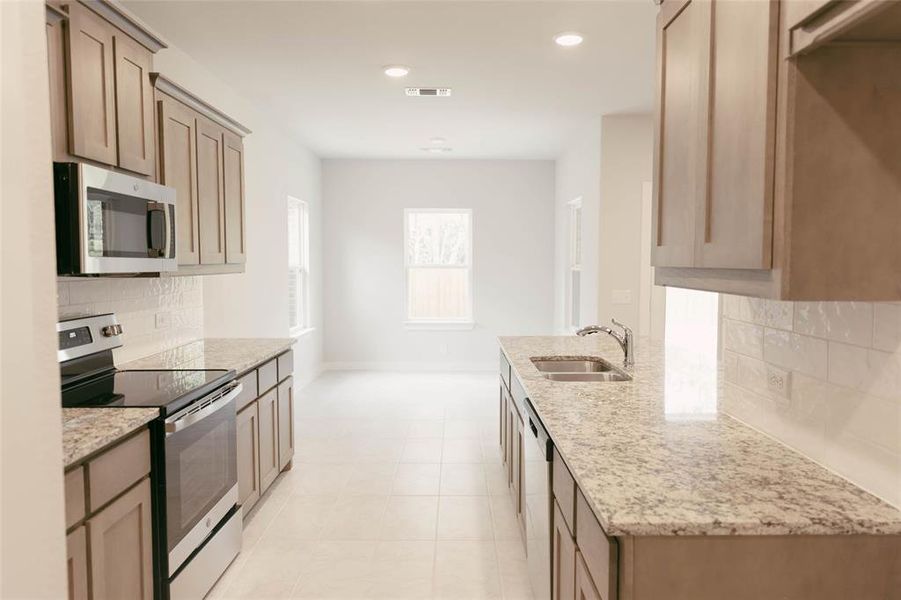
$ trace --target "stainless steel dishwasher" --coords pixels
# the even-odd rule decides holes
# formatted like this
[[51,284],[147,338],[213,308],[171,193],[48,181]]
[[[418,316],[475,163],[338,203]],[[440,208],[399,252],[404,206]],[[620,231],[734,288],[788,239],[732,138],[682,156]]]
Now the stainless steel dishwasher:
[[529,399],[526,398],[525,405],[528,419],[524,442],[524,472],[525,508],[524,513],[529,577],[535,598],[541,600],[551,599],[551,522],[551,479],[552,443],[536,412]]

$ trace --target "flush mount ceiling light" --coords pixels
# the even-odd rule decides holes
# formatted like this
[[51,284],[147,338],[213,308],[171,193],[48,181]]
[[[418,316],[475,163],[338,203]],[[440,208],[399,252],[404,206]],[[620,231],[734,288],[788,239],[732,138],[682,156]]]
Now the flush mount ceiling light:
[[383,71],[386,76],[394,78],[399,78],[404,77],[410,73],[410,68],[402,65],[389,65],[384,67]]
[[452,148],[448,147],[424,147],[420,149],[425,152],[436,154],[447,153],[452,151]]
[[565,47],[571,47],[580,45],[583,41],[583,35],[577,32],[563,32],[554,36],[554,41],[557,45]]

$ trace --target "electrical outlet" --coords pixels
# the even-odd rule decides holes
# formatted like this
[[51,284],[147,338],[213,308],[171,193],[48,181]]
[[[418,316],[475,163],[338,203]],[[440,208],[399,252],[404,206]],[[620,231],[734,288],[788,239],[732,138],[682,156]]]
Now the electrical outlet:
[[767,385],[767,390],[785,400],[789,400],[791,393],[791,372],[772,365],[767,365],[766,369]]
[[613,290],[611,294],[611,303],[615,305],[627,305],[632,303],[632,297],[631,290],[627,289],[625,290]]
[[160,312],[155,314],[155,327],[158,329],[163,329],[171,327],[171,314],[167,312]]

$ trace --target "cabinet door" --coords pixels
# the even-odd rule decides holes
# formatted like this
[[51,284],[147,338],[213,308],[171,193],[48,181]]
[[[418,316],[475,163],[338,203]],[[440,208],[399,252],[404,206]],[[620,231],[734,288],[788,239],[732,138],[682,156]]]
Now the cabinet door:
[[577,550],[575,554],[575,596],[576,600],[612,600],[601,596],[592,580],[584,561],[582,554]]
[[207,119],[198,116],[196,120],[196,149],[199,227],[199,259],[201,264],[223,264],[225,260],[225,227],[223,177],[222,129]]
[[693,265],[696,230],[697,207],[705,203],[707,150],[707,88],[710,47],[710,0],[672,0],[664,3],[659,12],[657,29],[658,67],[654,170],[657,181],[654,187],[653,230],[656,238],[653,249],[653,265],[658,266],[689,267]]
[[244,263],[246,254],[245,221],[244,168],[244,156],[243,143],[240,137],[229,132],[223,132],[224,199],[225,215],[225,240],[226,262],[232,264]]
[[277,387],[268,392],[258,400],[259,413],[260,447],[259,453],[260,465],[260,487],[261,493],[265,491],[278,475],[279,471],[278,424],[278,409],[277,404],[278,398]]
[[506,416],[507,412],[505,398],[505,390],[502,380],[499,387],[499,442],[502,449],[502,460],[506,461],[506,458],[504,450],[506,445],[505,443],[506,435]]
[[239,503],[245,516],[260,497],[259,427],[258,406],[255,400],[237,414],[237,468]]
[[73,2],[68,4],[69,11],[68,28],[68,95],[70,115],[69,124],[69,141],[71,154],[110,165],[117,165],[117,149],[114,81],[113,26],[81,4]]
[[522,420],[514,407],[513,416],[513,433],[511,465],[512,475],[512,490],[514,506],[517,517],[521,524],[523,505],[523,489],[522,489],[524,425]]
[[88,596],[87,583],[87,545],[85,526],[80,526],[67,535],[66,541],[67,551],[67,571],[68,587],[67,596],[69,600],[87,600]]
[[158,108],[160,143],[160,183],[176,189],[176,218],[177,224],[176,251],[179,265],[199,265],[199,220],[196,153],[196,119],[193,111],[179,102],[163,94],[158,94]]
[[575,596],[575,572],[576,550],[575,540],[566,524],[559,506],[555,500],[553,511],[552,568],[552,600],[573,600]]
[[66,96],[67,91],[65,60],[66,53],[65,49],[64,14],[55,7],[47,5],[46,33],[47,38],[51,128],[52,154],[54,161],[66,161],[68,157],[68,116]]
[[285,469],[291,461],[294,451],[294,431],[293,427],[294,413],[293,378],[290,377],[278,385],[277,391],[278,401],[278,458],[279,470]]
[[126,598],[137,600],[152,600],[153,589],[151,513],[151,488],[149,478],[145,478],[133,488],[89,520],[87,524],[90,548],[91,563],[92,599],[97,600],[115,600]]
[[710,268],[768,269],[772,266],[773,206],[775,151],[778,9],[777,1],[737,2],[718,0],[712,4],[712,48],[709,85],[709,153],[706,180],[706,201],[698,205],[696,266]]
[[118,154],[118,164],[121,168],[146,175],[151,175],[155,172],[154,157],[153,110],[153,92],[149,75],[152,68],[152,53],[148,50],[123,34],[116,34],[114,42],[116,114],[116,123]]

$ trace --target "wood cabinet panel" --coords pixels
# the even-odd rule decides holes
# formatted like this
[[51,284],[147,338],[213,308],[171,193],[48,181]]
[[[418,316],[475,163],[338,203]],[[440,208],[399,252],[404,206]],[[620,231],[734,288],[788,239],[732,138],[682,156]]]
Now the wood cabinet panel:
[[565,521],[567,526],[572,532],[576,532],[575,509],[575,493],[576,487],[574,479],[569,470],[560,456],[556,448],[553,451],[552,474],[552,485],[553,495],[555,500],[559,506],[562,516]]
[[118,164],[121,168],[145,175],[152,175],[155,171],[155,155],[153,115],[153,91],[149,75],[152,69],[152,53],[123,34],[115,34],[114,41],[116,115],[116,122],[118,157]]
[[278,413],[277,417],[278,427],[278,460],[279,470],[285,469],[291,461],[294,453],[294,393],[293,378],[290,377],[278,385],[277,391],[278,401]]
[[65,13],[48,4],[46,28],[48,57],[52,154],[54,161],[67,161],[69,149],[68,142],[68,109],[66,96],[67,92],[65,36],[65,26],[63,21]]
[[103,510],[88,520],[87,524],[90,547],[90,568],[93,600],[118,600],[124,598],[136,600],[153,600],[152,536],[151,523],[151,489],[149,477],[145,479]]
[[150,434],[145,428],[142,432],[116,446],[88,463],[88,472],[90,511],[94,512],[150,472]]
[[260,471],[259,450],[260,446],[258,404],[253,402],[238,412],[236,425],[237,431],[237,454],[238,504],[242,506],[243,513],[246,517],[250,510],[260,497]]
[[512,449],[512,458],[511,462],[512,476],[512,497],[517,518],[522,528],[524,504],[523,473],[524,467],[523,463],[524,443],[524,424],[522,419],[514,409],[513,427],[514,435]]
[[618,575],[617,566],[618,554],[616,542],[607,536],[588,505],[582,493],[578,490],[576,502],[576,521],[577,527],[575,532],[576,542],[592,580],[603,598],[607,599],[616,597]]
[[263,364],[257,369],[258,379],[258,387],[261,393],[267,391],[274,387],[278,382],[278,372],[276,358]]
[[199,258],[201,264],[223,264],[225,260],[225,217],[224,212],[222,128],[199,115],[196,119],[196,156],[198,203],[199,241]]
[[692,266],[694,262],[696,208],[706,202],[705,170],[707,159],[707,128],[708,92],[707,87],[710,52],[710,0],[680,0],[665,3],[658,16],[658,75],[655,138],[655,178],[653,212],[653,229],[654,233],[653,262],[655,266]]
[[199,216],[196,155],[196,121],[195,114],[181,103],[163,94],[157,94],[159,133],[159,174],[160,184],[175,188],[177,197],[176,210],[177,231],[176,236],[176,251],[179,265],[198,265],[200,260],[199,245]]
[[86,513],[85,486],[84,467],[78,467],[66,473],[65,474],[64,482],[65,494],[65,508],[66,528],[71,527],[84,518]]
[[240,412],[247,405],[258,397],[257,378],[257,372],[254,370],[241,377],[238,381],[242,386],[242,390],[240,394],[236,399],[236,411]]
[[229,132],[223,132],[224,209],[225,227],[225,262],[232,264],[244,263],[246,259],[245,208],[244,175],[244,152],[242,139],[238,136]]
[[89,599],[88,590],[88,575],[86,526],[80,526],[67,535],[66,540],[67,556],[66,560],[67,580],[67,594],[68,600],[85,600]]
[[607,596],[602,596],[595,585],[588,570],[582,553],[577,550],[575,561],[575,598],[578,600],[611,600],[615,597]]
[[289,350],[277,357],[277,368],[278,380],[282,381],[293,374],[294,368],[294,355],[293,350]]
[[575,596],[575,577],[576,547],[574,538],[564,519],[559,505],[554,501],[553,508],[552,541],[552,600],[573,600]]
[[745,269],[769,269],[772,265],[773,205],[777,63],[778,7],[777,1],[731,2],[719,0],[713,3],[709,107],[709,156],[704,182],[707,187],[705,202],[697,206],[697,244],[695,267]]
[[501,448],[502,461],[506,464],[506,427],[508,411],[506,403],[506,391],[502,378],[500,381],[498,394],[499,398],[499,441]]
[[258,399],[259,421],[259,433],[260,487],[261,493],[265,492],[278,475],[279,471],[279,454],[278,441],[279,437],[278,416],[278,396],[277,389],[273,389]]
[[114,27],[78,2],[68,3],[69,17],[67,22],[68,42],[67,68],[68,76],[69,134],[69,150],[73,155],[98,161],[110,165],[117,165],[117,153],[114,60]]

